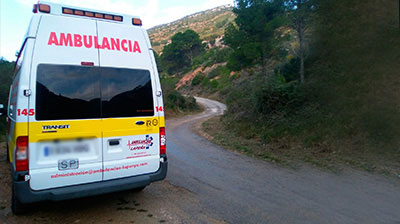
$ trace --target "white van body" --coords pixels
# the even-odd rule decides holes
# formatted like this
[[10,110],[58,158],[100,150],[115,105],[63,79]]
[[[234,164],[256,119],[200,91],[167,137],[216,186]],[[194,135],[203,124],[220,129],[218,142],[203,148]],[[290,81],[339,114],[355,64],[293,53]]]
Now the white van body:
[[138,24],[132,24],[141,20],[131,16],[79,8],[44,2],[38,2],[32,18],[16,63],[16,73],[10,92],[8,111],[9,130],[8,135],[8,152],[13,174],[13,202],[18,205],[45,200],[60,200],[129,189],[144,187],[152,182],[164,179],[167,171],[167,162],[165,150],[165,126],[162,93],[156,64],[147,32]]

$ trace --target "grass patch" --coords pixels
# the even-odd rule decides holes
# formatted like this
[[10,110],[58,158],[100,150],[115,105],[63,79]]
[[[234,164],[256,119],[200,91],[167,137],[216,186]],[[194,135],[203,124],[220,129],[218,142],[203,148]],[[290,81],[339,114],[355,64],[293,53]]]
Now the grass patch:
[[203,123],[201,128],[204,132],[212,137],[211,141],[227,149],[266,161],[272,162],[285,167],[296,168],[300,163],[304,162],[313,166],[335,172],[340,172],[344,166],[348,166],[354,168],[387,176],[397,176],[400,171],[400,166],[390,155],[377,157],[375,153],[354,153],[350,150],[345,149],[322,143],[308,145],[297,138],[285,136],[266,143],[262,139],[255,137],[248,137],[237,134],[225,126],[226,118],[222,116],[213,118]]

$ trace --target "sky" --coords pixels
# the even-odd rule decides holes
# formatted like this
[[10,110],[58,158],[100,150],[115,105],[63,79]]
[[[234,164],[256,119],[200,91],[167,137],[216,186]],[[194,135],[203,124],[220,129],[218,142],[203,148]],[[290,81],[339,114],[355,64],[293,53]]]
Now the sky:
[[[99,10],[138,16],[142,19],[144,28],[148,29],[154,26],[170,22],[181,18],[190,14],[223,5],[229,4],[233,4],[233,0],[146,0],[148,1],[140,0],[47,0],[47,2],[54,2],[74,6],[78,6],[95,10]],[[24,34],[26,33],[32,13],[33,4],[37,3],[37,0],[0,0],[0,56],[9,61],[15,61],[15,54],[20,48],[23,41]]]

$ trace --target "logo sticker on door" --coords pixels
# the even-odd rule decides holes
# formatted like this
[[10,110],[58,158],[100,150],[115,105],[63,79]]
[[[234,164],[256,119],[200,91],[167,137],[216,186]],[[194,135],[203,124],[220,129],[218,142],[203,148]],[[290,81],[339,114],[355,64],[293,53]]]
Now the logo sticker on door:
[[142,150],[149,149],[152,145],[153,147],[153,137],[146,135],[144,140],[128,140],[128,145],[127,143],[128,149],[130,149],[131,151],[138,150]]

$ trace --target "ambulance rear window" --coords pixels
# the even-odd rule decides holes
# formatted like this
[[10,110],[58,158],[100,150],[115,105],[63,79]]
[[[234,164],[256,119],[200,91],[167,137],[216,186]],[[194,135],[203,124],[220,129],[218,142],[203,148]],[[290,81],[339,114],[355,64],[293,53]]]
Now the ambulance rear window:
[[36,120],[54,120],[77,119],[91,119],[100,118],[123,117],[154,116],[154,108],[150,72],[145,70],[118,68],[94,67],[63,65],[59,65],[39,64],[37,71],[36,94]]
[[57,65],[39,64],[37,71],[36,94],[36,120],[51,120],[74,119],[81,119],[98,118],[101,116],[100,105],[100,84],[98,74],[93,67],[89,67],[65,65]]
[[102,106],[102,115],[104,118],[121,117],[154,116],[154,111],[152,88],[150,74],[148,70],[129,69],[119,68],[107,68],[101,67],[101,84]]

